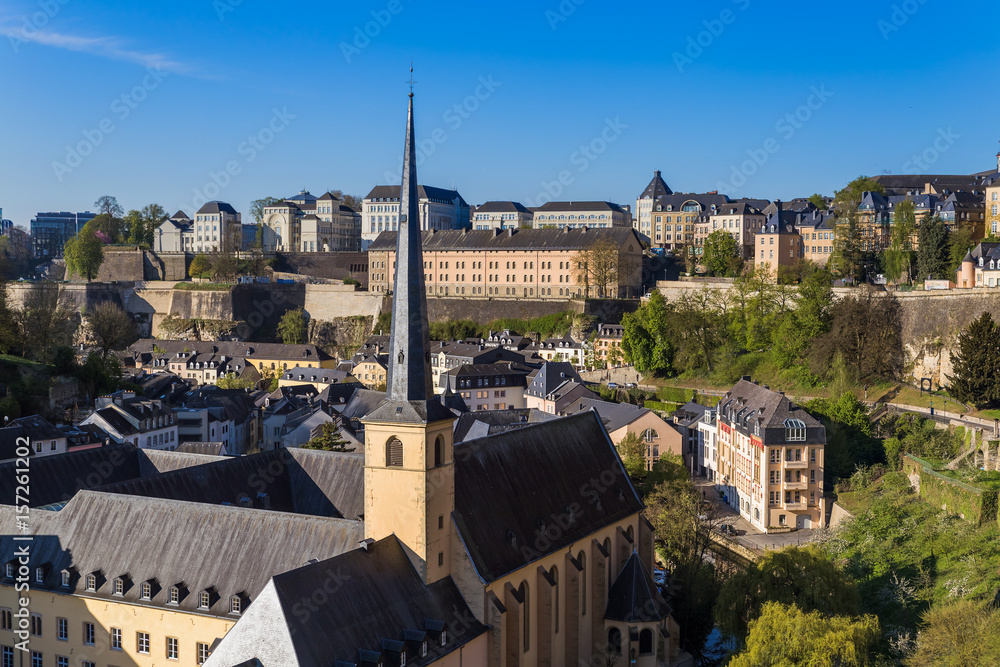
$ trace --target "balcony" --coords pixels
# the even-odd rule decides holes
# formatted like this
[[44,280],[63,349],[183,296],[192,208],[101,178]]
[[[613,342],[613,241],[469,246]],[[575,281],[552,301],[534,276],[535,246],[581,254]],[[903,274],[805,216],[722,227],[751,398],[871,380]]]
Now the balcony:
[[803,479],[799,481],[784,482],[783,489],[793,491],[799,490],[798,491],[808,490],[809,483],[807,479]]
[[805,460],[793,461],[786,460],[782,462],[785,469],[808,469],[809,465],[809,461]]
[[796,511],[803,511],[807,509],[808,505],[807,500],[804,498],[797,502],[796,501],[783,503],[783,508],[787,510]]

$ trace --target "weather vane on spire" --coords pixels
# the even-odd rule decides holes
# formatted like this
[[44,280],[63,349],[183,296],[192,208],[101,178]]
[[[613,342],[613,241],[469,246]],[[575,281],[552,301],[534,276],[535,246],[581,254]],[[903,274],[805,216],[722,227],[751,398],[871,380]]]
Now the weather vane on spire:
[[410,91],[409,95],[412,99],[413,95],[413,88],[415,82],[413,78],[413,64],[411,60],[410,74],[410,78],[408,82],[410,87]]

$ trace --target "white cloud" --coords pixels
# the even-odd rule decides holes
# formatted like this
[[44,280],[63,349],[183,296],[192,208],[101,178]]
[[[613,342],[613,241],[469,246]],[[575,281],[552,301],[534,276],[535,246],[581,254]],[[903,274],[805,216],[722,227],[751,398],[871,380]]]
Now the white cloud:
[[86,37],[64,34],[38,29],[29,30],[0,26],[0,34],[6,36],[16,53],[24,43],[32,43],[71,51],[91,54],[97,56],[177,73],[190,73],[190,67],[183,63],[173,60],[165,54],[152,52],[143,52],[130,49],[117,37]]

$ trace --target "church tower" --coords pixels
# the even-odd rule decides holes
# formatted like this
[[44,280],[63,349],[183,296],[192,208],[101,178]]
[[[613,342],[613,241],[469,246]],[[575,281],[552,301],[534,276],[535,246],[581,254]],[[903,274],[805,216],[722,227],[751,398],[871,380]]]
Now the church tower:
[[411,84],[400,196],[400,211],[395,258],[395,276],[387,380],[387,400],[365,418],[365,537],[377,540],[393,534],[400,540],[425,583],[432,583],[451,574],[450,551],[454,502],[453,414],[434,396],[430,368],[430,348],[419,213],[413,114],[413,93]]

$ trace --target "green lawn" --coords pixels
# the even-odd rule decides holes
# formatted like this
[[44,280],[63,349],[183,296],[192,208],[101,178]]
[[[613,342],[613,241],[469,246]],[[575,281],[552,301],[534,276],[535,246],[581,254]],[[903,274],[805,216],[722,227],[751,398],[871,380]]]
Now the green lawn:
[[44,364],[26,359],[18,356],[5,354],[0,354],[0,362],[5,362],[16,365],[24,366],[36,371],[45,372],[48,370],[48,366]]
[[178,290],[195,291],[230,291],[234,286],[234,284],[226,283],[205,283],[182,282],[175,284],[174,289]]

